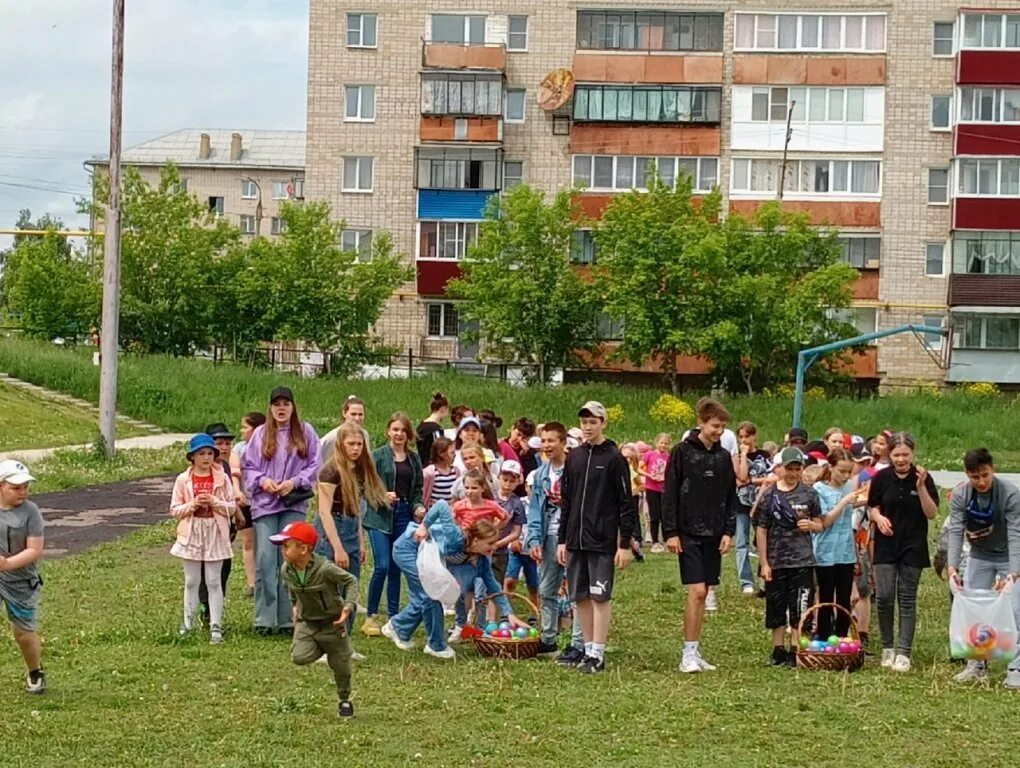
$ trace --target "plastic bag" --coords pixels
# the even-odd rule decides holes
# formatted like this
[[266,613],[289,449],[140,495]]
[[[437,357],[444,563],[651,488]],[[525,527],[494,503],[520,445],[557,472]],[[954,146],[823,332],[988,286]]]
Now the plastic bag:
[[1015,653],[1017,641],[1017,628],[1013,616],[1011,591],[1016,585],[1008,584],[1002,591],[962,589],[951,579],[950,584],[954,596],[949,629],[951,654],[953,658],[983,661],[1012,659]]
[[420,542],[417,555],[417,565],[419,577],[425,592],[431,599],[447,604],[456,603],[460,596],[460,585],[456,579],[445,566],[437,544],[431,538]]

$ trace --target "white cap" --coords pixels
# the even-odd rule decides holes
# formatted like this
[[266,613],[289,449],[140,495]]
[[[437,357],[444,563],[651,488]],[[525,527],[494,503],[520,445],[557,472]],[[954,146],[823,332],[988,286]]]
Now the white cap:
[[20,485],[34,481],[35,479],[29,472],[26,466],[20,462],[15,460],[5,460],[0,463],[0,482],[6,482],[15,485]]
[[536,451],[541,449],[542,445],[542,441],[540,437],[536,436],[531,436],[533,437],[529,438],[527,443],[530,449]]
[[503,461],[500,467],[500,473],[513,474],[519,478],[523,476],[523,471],[521,465],[518,461],[509,459]]
[[578,448],[581,443],[580,441],[569,435],[566,442],[566,448],[570,449]]
[[568,436],[574,438],[578,443],[583,442],[583,434],[582,430],[578,427],[572,427],[567,430]]

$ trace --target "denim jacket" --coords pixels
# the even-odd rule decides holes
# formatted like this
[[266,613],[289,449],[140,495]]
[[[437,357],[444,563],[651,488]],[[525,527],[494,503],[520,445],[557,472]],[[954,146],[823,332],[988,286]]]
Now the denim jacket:
[[443,557],[448,557],[463,553],[465,545],[465,538],[461,528],[454,519],[451,506],[446,501],[437,501],[429,510],[423,520],[423,524],[427,528],[432,539],[436,542]]
[[551,462],[545,462],[536,470],[533,480],[532,491],[527,513],[527,524],[525,540],[525,548],[529,550],[536,546],[543,547],[548,533],[548,495],[552,486],[551,473]]

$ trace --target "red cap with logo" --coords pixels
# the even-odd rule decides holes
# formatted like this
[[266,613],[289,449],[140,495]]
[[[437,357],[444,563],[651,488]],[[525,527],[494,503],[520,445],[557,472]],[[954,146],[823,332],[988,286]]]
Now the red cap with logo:
[[287,525],[282,529],[280,533],[269,537],[270,541],[278,545],[282,544],[289,540],[294,540],[313,548],[316,545],[318,538],[315,528],[311,525],[305,522],[295,522]]

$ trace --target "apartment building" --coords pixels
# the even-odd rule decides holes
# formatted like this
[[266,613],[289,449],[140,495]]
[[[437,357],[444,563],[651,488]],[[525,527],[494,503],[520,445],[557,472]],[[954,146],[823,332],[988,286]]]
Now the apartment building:
[[[180,171],[182,188],[208,206],[210,211],[230,219],[246,236],[277,236],[284,230],[284,223],[279,213],[282,202],[302,199],[305,173],[305,133],[301,131],[252,130],[246,131],[216,130],[180,130],[126,149],[122,152],[122,165],[137,168],[144,181],[157,185],[163,166],[172,162]],[[93,158],[85,164],[104,173],[108,167],[108,157]],[[357,243],[344,243],[356,249]]]
[[[476,0],[428,0],[424,2],[311,0],[307,196],[328,201],[359,238],[385,228],[414,263],[416,280],[395,294],[377,328],[392,344],[428,356],[469,359],[479,350],[462,342],[463,323],[444,289],[476,235],[487,198],[523,181],[550,192],[578,184],[585,212],[596,219],[614,194],[643,186],[650,166],[669,181],[686,172],[698,194],[720,187],[728,211],[747,213],[781,194],[786,209],[805,212],[816,224],[839,229],[845,259],[859,271],[851,319],[863,333],[910,324],[952,325],[953,365],[947,373],[937,363],[943,337],[931,336],[925,347],[909,334],[885,338],[853,361],[858,378],[890,388],[927,380],[1020,382],[1020,234],[1009,232],[1013,210],[1020,210],[1020,85],[1020,0],[1011,5],[990,0],[980,13],[946,0],[770,1],[639,1],[541,3]],[[573,96],[563,104],[538,106],[539,85],[547,74],[565,69],[572,73]],[[598,260],[591,234],[581,232],[573,254],[578,263]],[[607,316],[601,326],[609,346],[620,324]],[[682,374],[705,373],[702,361],[683,360]]]

